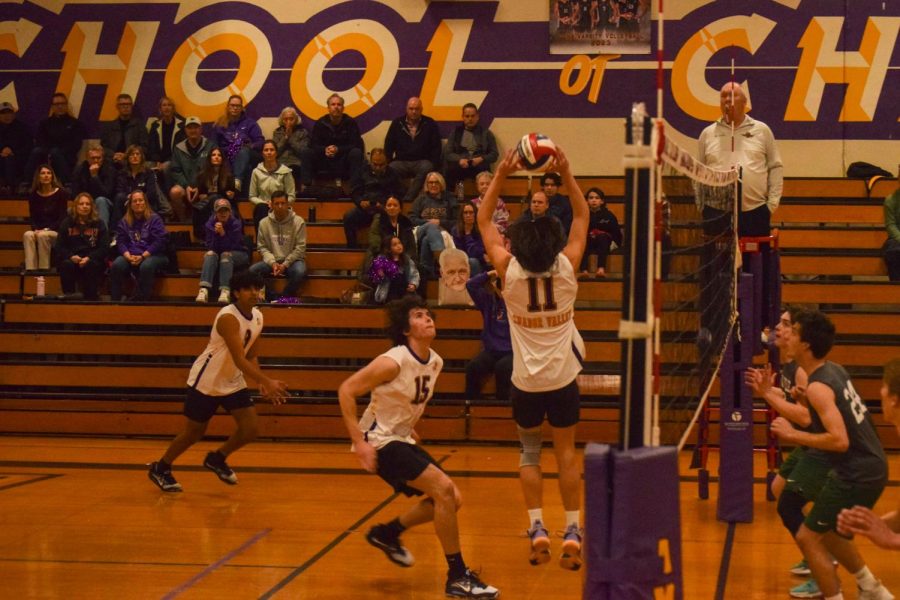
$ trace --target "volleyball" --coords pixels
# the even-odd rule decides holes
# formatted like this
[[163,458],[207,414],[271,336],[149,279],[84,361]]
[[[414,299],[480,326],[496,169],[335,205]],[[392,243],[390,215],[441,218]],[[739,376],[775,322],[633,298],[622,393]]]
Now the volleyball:
[[522,137],[517,145],[517,152],[521,163],[527,170],[536,171],[542,170],[547,167],[551,157],[555,158],[557,154],[556,146],[550,138],[544,135],[537,133],[529,133]]

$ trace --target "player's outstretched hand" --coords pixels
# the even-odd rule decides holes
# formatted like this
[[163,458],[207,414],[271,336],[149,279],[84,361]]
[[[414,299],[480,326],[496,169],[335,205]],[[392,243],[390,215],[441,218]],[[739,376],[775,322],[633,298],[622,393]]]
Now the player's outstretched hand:
[[884,520],[868,508],[861,506],[855,506],[850,509],[845,509],[839,512],[837,526],[838,532],[844,535],[857,534],[869,537],[875,544],[884,548],[891,548],[890,543],[893,533]]
[[361,465],[367,472],[374,473],[377,469],[377,453],[375,447],[366,441],[362,441],[353,445],[353,449]]
[[260,394],[274,405],[278,405],[286,402],[289,397],[289,393],[286,382],[273,379],[269,379],[259,382]]
[[744,382],[758,395],[764,397],[774,383],[775,376],[772,372],[770,366],[767,362],[762,368],[748,368],[745,372]]
[[786,419],[782,417],[776,417],[771,424],[771,431],[783,441],[791,441],[791,437],[795,430],[792,424]]
[[512,149],[507,151],[507,152],[503,159],[501,160],[496,169],[496,174],[504,176],[508,175],[513,172],[520,170],[524,168],[521,164],[517,151]]

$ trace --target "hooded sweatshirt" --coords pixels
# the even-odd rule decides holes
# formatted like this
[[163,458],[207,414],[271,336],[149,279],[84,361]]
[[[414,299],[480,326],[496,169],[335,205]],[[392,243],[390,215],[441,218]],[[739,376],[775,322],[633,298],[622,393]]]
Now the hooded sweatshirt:
[[257,240],[257,249],[261,255],[263,262],[270,266],[277,262],[282,262],[286,267],[298,260],[305,260],[306,240],[306,225],[303,218],[290,211],[283,220],[277,222],[273,211],[260,222]]
[[254,204],[263,204],[268,202],[275,191],[284,191],[287,195],[288,202],[292,204],[295,199],[295,184],[291,169],[280,163],[275,171],[268,171],[262,162],[252,171],[249,193],[250,201]]

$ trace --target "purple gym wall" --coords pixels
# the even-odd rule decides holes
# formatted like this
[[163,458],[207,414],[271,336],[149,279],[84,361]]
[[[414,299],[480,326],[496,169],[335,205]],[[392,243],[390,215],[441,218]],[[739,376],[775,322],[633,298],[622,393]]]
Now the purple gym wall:
[[[143,116],[154,116],[157,99],[164,93],[174,98],[181,114],[195,114],[208,123],[219,115],[229,93],[241,92],[268,134],[283,106],[298,106],[307,125],[324,113],[324,99],[334,90],[346,96],[348,112],[358,118],[369,146],[380,142],[389,119],[400,114],[409,95],[422,96],[427,113],[439,120],[445,133],[458,121],[462,103],[474,101],[505,147],[531,128],[547,133],[570,150],[579,173],[621,174],[621,124],[634,100],[644,100],[655,113],[655,55],[549,55],[547,0],[459,1],[418,0],[346,1],[173,2],[22,0],[4,3],[0,34],[0,98],[21,107],[21,117],[32,124],[47,114],[50,94],[57,89],[70,95],[75,113],[95,132],[97,120],[114,118],[114,95],[124,91],[134,95]],[[755,2],[684,0],[667,5],[665,43],[665,111],[670,134],[688,146],[707,123],[719,116],[717,88],[731,79],[730,62],[736,61],[735,80],[747,83],[754,117],[769,123],[780,143],[788,176],[841,176],[847,163],[864,159],[892,170],[897,168],[900,103],[900,2],[876,0],[777,0]]]

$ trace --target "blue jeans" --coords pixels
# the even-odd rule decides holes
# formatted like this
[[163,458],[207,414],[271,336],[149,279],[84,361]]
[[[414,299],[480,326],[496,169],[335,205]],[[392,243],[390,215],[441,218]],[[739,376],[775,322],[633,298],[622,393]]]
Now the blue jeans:
[[249,262],[248,254],[243,251],[236,250],[232,251],[227,251],[217,254],[212,251],[208,251],[204,257],[201,270],[200,287],[212,288],[218,270],[218,281],[220,289],[230,289],[229,284],[232,275],[235,269],[239,269],[246,266]]
[[148,300],[151,296],[156,273],[168,265],[168,257],[161,255],[151,255],[143,260],[137,267],[132,266],[130,262],[123,256],[119,256],[113,261],[110,271],[110,289],[112,301],[119,301],[122,297],[122,288],[125,276],[132,274],[137,275],[138,284],[132,299],[137,300]]
[[416,231],[417,233],[417,243],[419,248],[420,262],[427,276],[432,278],[436,278],[436,270],[434,267],[434,252],[438,252],[443,251],[445,247],[440,226],[429,222],[419,226]]
[[106,225],[112,236],[114,237],[114,232],[110,227],[110,220],[113,208],[113,204],[111,200],[103,196],[99,196],[94,199],[94,204],[100,218]]
[[245,198],[249,189],[251,172],[262,160],[261,155],[255,150],[248,146],[244,146],[233,159],[233,172],[235,179],[239,181],[241,186],[240,194]]
[[[287,278],[287,283],[282,294],[284,296],[296,296],[302,282],[306,273],[305,260],[297,260],[287,267],[285,274]],[[264,277],[272,276],[272,267],[261,260],[250,267],[250,271]],[[274,293],[267,293],[267,297],[275,297]]]

